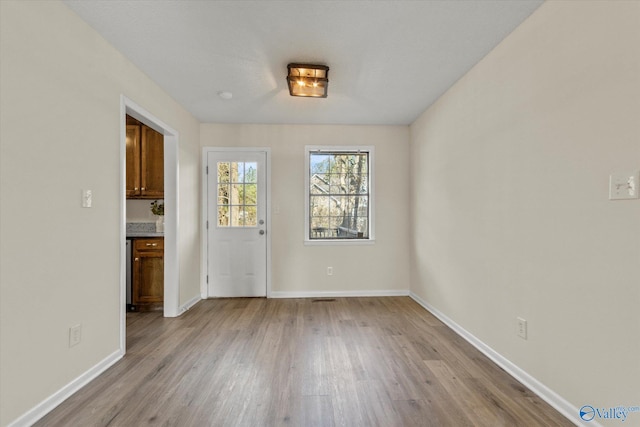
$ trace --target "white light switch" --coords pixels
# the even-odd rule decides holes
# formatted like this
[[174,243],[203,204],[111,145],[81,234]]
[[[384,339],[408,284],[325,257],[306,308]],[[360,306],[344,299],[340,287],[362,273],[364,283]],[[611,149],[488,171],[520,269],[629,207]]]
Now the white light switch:
[[92,190],[83,190],[82,193],[82,207],[85,208],[91,208],[92,206]]
[[81,324],[77,324],[79,325],[72,326],[69,330],[69,347],[73,347],[81,342],[82,328]]
[[639,192],[639,173],[637,172],[619,173],[615,173],[610,175],[609,199],[612,200],[637,199]]

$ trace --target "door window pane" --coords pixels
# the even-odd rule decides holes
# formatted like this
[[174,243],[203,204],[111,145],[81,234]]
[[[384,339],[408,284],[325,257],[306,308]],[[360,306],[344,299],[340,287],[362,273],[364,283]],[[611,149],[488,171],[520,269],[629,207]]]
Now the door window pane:
[[217,167],[218,197],[217,196],[218,214],[217,226],[222,227],[257,227],[257,162],[218,162]]

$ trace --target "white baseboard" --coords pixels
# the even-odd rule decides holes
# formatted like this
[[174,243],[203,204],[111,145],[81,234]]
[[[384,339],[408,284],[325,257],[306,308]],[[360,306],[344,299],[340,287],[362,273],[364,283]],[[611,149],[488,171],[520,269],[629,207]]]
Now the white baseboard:
[[[579,409],[532,376],[504,357],[435,308],[415,294],[412,291],[409,296],[424,308],[440,320],[446,325],[521,383],[567,418],[571,422],[578,426],[586,425],[579,417]],[[589,426],[598,427],[603,427],[594,420],[588,423]]]
[[178,317],[187,311],[200,301],[203,299],[198,295],[193,298],[179,308],[179,310]]
[[110,355],[68,384],[8,425],[8,427],[26,427],[31,426],[55,408],[72,395],[90,382],[122,358],[124,354],[119,350]]
[[270,293],[269,298],[331,298],[354,297],[374,297],[397,296],[409,296],[409,290],[391,290],[377,291],[371,290],[369,291],[295,291],[291,292],[285,291],[274,291]]

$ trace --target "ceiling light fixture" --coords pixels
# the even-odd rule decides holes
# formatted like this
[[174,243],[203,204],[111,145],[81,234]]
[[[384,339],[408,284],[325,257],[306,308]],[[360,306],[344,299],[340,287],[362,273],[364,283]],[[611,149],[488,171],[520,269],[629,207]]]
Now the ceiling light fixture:
[[304,64],[292,63],[287,65],[288,71],[287,79],[290,96],[327,98],[328,76],[329,67],[322,65]]

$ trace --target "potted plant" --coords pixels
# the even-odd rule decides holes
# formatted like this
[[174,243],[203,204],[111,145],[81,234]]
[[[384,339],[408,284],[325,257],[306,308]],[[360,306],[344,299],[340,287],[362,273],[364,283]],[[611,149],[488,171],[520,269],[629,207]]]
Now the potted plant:
[[164,232],[164,203],[156,200],[151,203],[151,212],[157,216],[156,223],[156,232]]

